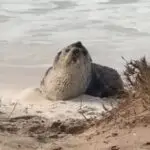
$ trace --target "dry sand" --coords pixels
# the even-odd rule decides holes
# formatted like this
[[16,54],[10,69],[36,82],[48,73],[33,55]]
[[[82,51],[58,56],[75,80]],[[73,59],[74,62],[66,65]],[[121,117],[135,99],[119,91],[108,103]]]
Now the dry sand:
[[74,119],[84,119],[82,114],[81,113],[85,114],[87,118],[90,118],[101,117],[100,113],[105,112],[103,105],[105,105],[109,108],[111,108],[109,101],[112,101],[115,106],[116,104],[116,100],[112,99],[102,99],[86,95],[83,95],[74,99],[73,99],[66,101],[61,100],[55,101],[51,101],[44,98],[41,94],[38,89],[34,88],[27,88],[27,89],[16,91],[4,91],[1,93],[1,111],[6,113],[7,115],[8,113],[8,117],[17,117],[23,115],[39,115],[54,121],[61,120],[65,120],[69,118]]
[[[150,121],[150,115],[147,113],[147,122],[140,123],[133,127],[127,128],[118,128],[118,125],[110,126],[106,124],[101,126],[102,125],[93,126],[87,130],[83,124],[79,127],[72,129],[70,131],[74,130],[76,132],[67,132],[66,133],[67,129],[63,129],[57,128],[59,123],[53,124],[53,128],[49,126],[44,126],[47,124],[47,120],[43,118],[34,118],[30,117],[26,118],[16,118],[12,119],[3,126],[1,122],[0,128],[1,132],[0,133],[0,144],[2,150],[15,150],[19,149],[26,150],[150,150],[150,124],[149,119]],[[61,127],[67,128],[72,127],[73,124],[66,125]],[[20,129],[17,128],[26,120],[27,124],[22,125]],[[43,124],[38,122],[42,120]]]
[[[84,95],[73,100],[67,101],[49,101],[43,98],[37,90],[33,89],[26,89],[21,91],[5,93],[1,98],[0,127],[0,148],[3,150],[15,150],[19,149],[24,150],[150,150],[150,116],[148,112],[145,116],[147,117],[143,123],[142,119],[132,126],[125,126],[120,128],[119,124],[110,124],[106,122],[102,123],[98,121],[102,118],[101,113],[106,111],[103,107],[103,103],[108,109],[111,108],[109,101],[113,102],[113,99],[101,99],[88,96]],[[117,103],[113,103],[115,107]]]

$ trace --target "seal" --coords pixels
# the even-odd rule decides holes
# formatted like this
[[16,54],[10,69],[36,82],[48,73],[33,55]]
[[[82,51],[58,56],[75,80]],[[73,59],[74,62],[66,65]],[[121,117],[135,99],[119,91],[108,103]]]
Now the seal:
[[78,96],[86,92],[88,86],[91,80],[92,70],[92,61],[88,51],[87,50],[82,44],[81,42],[76,42],[64,48],[60,51],[57,54],[54,60],[52,67],[49,68],[46,72],[41,82],[40,89],[44,96],[45,95],[48,99],[55,100],[65,100],[73,98]]
[[113,96],[117,94],[121,91],[123,90],[123,83],[121,78],[119,74],[115,69],[97,64],[93,63],[90,55],[88,51],[83,44],[79,41],[77,42],[72,44],[64,48],[60,51],[57,54],[54,60],[52,67],[49,68],[46,72],[41,82],[40,89],[44,96],[45,95],[48,99],[55,100],[66,100],[71,99],[78,96],[82,94],[87,94],[93,96],[100,97],[104,97]]
[[105,97],[114,96],[124,91],[124,85],[120,75],[119,74],[115,69],[105,66],[100,65],[98,64],[92,63],[92,76],[91,81],[86,91],[86,94],[97,97]]

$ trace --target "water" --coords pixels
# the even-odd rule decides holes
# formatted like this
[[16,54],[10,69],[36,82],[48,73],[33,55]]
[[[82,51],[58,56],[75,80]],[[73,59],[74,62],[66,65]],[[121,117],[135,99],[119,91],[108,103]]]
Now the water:
[[25,0],[0,0],[0,75],[0,87],[12,88],[21,87],[36,86],[38,85],[45,70],[52,62],[58,50],[71,43],[80,40],[87,47],[95,62],[117,68],[121,72],[123,69],[123,61],[120,56],[123,56],[128,59],[133,58],[138,58],[144,55],[148,56],[150,53],[150,29],[149,31],[150,23],[150,1],[146,0]]

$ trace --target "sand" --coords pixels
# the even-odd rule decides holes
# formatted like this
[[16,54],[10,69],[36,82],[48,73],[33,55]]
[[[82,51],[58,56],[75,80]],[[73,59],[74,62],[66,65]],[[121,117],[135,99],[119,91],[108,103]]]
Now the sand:
[[131,128],[118,128],[118,125],[109,126],[106,121],[104,126],[95,123],[102,119],[102,115],[106,110],[103,105],[110,111],[113,103],[113,107],[117,106],[116,99],[102,99],[85,95],[83,95],[77,98],[67,101],[57,100],[59,101],[50,101],[46,99],[34,88],[28,88],[23,90],[11,91],[1,91],[0,116],[0,148],[3,150],[15,150],[19,149],[26,150],[146,150],[150,149],[150,135],[148,134],[150,130],[149,115],[148,113],[148,117],[147,122],[142,122]]
[[[35,140],[36,147],[38,147],[38,140],[42,141],[43,140],[56,139],[62,137],[68,136],[66,135],[83,133],[87,129],[91,126],[88,121],[97,119],[101,119],[101,113],[106,111],[103,106],[104,105],[111,109],[109,100],[113,102],[113,99],[102,99],[86,95],[82,95],[74,99],[66,101],[61,100],[53,101],[48,100],[44,98],[41,94],[38,89],[34,88],[25,88],[27,89],[13,90],[1,90],[0,109],[0,132],[2,137],[1,146],[3,145],[5,149],[12,149],[16,149],[17,142],[23,142],[25,146],[24,149],[28,149],[30,144],[28,141]],[[34,148],[34,147],[31,141],[31,147]],[[118,103],[114,102],[114,106]],[[33,140],[30,140],[32,136]],[[5,142],[9,142],[6,145]],[[13,140],[16,139],[16,141]]]
[[100,114],[105,111],[102,105],[106,105],[108,108],[112,108],[110,106],[110,102],[108,101],[112,101],[116,106],[116,102],[113,102],[114,99],[102,99],[86,95],[82,95],[74,99],[73,99],[66,101],[61,100],[55,101],[51,101],[44,98],[39,91],[35,88],[29,88],[25,89],[16,91],[3,91],[1,98],[1,111],[7,113],[9,117],[15,117],[23,115],[39,115],[55,121],[58,120],[65,120],[69,118],[76,119],[84,119],[80,112],[83,112],[86,116],[88,118],[98,117],[102,116]]

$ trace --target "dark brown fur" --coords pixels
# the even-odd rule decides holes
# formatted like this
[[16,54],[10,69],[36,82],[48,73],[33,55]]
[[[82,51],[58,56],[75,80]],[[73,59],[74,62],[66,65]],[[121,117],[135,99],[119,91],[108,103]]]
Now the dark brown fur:
[[105,66],[103,66],[93,63],[92,68],[92,79],[90,84],[87,89],[86,94],[98,97],[104,97],[113,96],[119,93],[119,91],[122,91],[123,89],[123,83],[120,76],[117,71],[112,68]]

